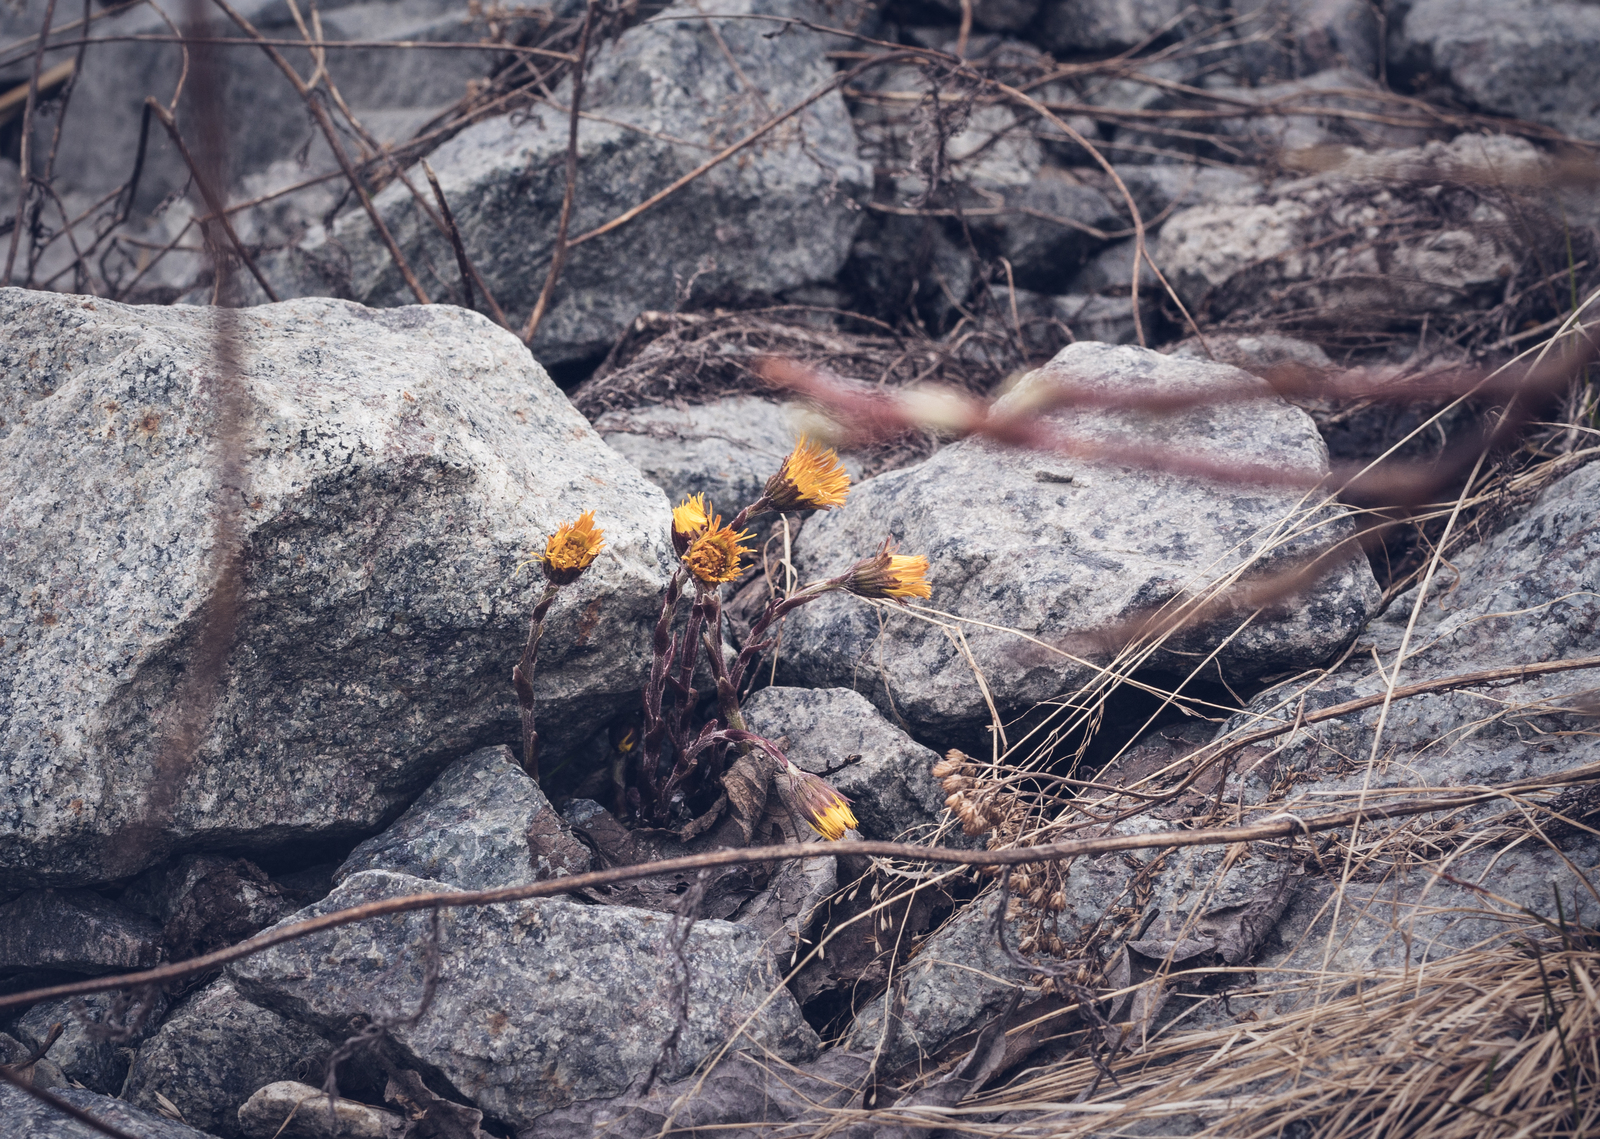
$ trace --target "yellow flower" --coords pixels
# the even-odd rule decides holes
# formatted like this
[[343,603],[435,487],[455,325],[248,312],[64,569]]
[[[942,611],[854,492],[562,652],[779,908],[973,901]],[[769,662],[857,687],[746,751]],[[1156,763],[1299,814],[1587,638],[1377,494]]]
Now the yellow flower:
[[686,497],[672,512],[672,538],[676,552],[682,557],[693,538],[706,529],[712,509],[702,493]]
[[802,770],[786,760],[784,769],[789,785],[808,823],[819,835],[830,841],[839,841],[848,830],[857,828],[858,823],[850,808],[850,801],[820,777]]
[[928,559],[921,555],[907,556],[895,554],[893,541],[886,539],[876,555],[858,562],[846,575],[844,587],[847,591],[864,597],[901,600],[931,597],[931,586],[926,577],[929,567]]
[[767,481],[764,493],[774,510],[825,509],[844,505],[851,481],[832,449],[825,449],[801,436],[794,449],[784,460],[779,472]]
[[548,538],[544,555],[540,560],[546,577],[553,585],[566,585],[576,580],[589,566],[604,546],[603,532],[595,526],[593,511],[586,511],[574,522],[561,524],[557,531]]
[[753,551],[739,543],[752,537],[750,530],[735,534],[731,527],[723,527],[719,516],[711,520],[706,529],[691,541],[682,559],[699,581],[707,585],[716,585],[734,580],[741,572],[739,557]]

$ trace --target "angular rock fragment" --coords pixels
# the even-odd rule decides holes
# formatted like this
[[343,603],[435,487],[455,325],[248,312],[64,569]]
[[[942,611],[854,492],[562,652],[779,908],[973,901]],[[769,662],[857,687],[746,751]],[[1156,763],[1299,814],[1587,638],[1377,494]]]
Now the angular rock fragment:
[[[672,994],[673,961],[666,944],[673,917],[620,907],[581,905],[559,898],[439,911],[441,975],[432,1003],[414,1026],[398,1019],[390,1030],[401,1063],[436,1073],[458,1094],[515,1129],[575,1100],[617,1095],[654,1066],[680,1015]],[[410,1016],[421,996],[430,918],[418,912],[366,922],[281,945],[229,967],[242,992],[304,1023],[339,1032],[354,1018]],[[813,1056],[819,1045],[753,932],[722,921],[697,922],[683,947],[688,966],[686,1014],[677,1047],[660,1068],[665,1079],[678,1078],[727,1042],[795,1061]],[[385,871],[368,871],[349,878],[303,917],[385,898],[439,891],[439,884]]]
[[[988,720],[984,689],[972,676],[975,663],[1004,716],[1072,690],[1094,672],[1073,659],[1102,652],[1095,637],[1141,619],[1253,560],[1253,573],[1270,574],[1340,546],[1354,531],[1293,489],[1220,483],[1195,476],[1071,458],[968,439],[947,447],[921,465],[870,479],[854,489],[847,506],[807,522],[796,560],[802,581],[836,574],[891,534],[904,552],[928,556],[933,606],[978,623],[961,627],[970,664],[943,627],[894,610],[875,611],[835,595],[803,607],[787,620],[782,667],[793,683],[856,688],[924,736]],[[1290,604],[1206,621],[1173,636],[1145,666],[1186,671],[1215,651],[1211,667],[1240,680],[1318,663],[1350,642],[1378,598],[1375,581],[1358,547],[1348,543],[1326,559],[1326,572]],[[1158,448],[1163,454],[1269,467],[1314,478],[1325,469],[1326,452],[1308,416],[1280,401],[1262,382],[1259,396],[1167,415],[1084,409],[1051,413],[1052,421],[1080,440]],[[1260,382],[1235,368],[1175,360],[1142,349],[1083,343],[1069,346],[1005,398],[1002,409],[1046,391],[1055,377],[1112,394],[1178,393]]]
[[842,688],[818,689],[771,687],[756,690],[741,706],[751,730],[773,739],[783,739],[785,754],[801,769],[823,777],[850,800],[863,838],[910,841],[908,832],[926,837],[944,811],[943,796],[930,771],[938,756],[883,718],[868,700],[856,692]]
[[[680,290],[746,297],[830,281],[843,263],[861,216],[854,204],[870,184],[841,95],[831,91],[737,156],[688,181],[654,208],[614,232],[573,247],[558,290],[531,346],[537,359],[556,366],[601,355],[641,310],[674,308]],[[825,86],[833,76],[823,36],[792,25],[776,37],[766,15],[793,16],[795,6],[763,0],[740,0],[717,8],[718,22],[689,4],[668,10],[598,47],[587,79],[579,134],[579,187],[569,231],[574,238],[592,231],[683,178],[728,145]],[[546,105],[529,114],[490,119],[458,134],[429,157],[461,230],[467,252],[504,310],[520,315],[531,310],[544,282],[563,196],[568,116]],[[316,292],[348,287],[349,295],[374,305],[406,304],[414,299],[364,212],[343,217],[321,245],[312,240],[283,263],[281,289]],[[449,243],[404,186],[395,184],[376,197],[377,208],[431,293],[452,300],[458,276]],[[554,102],[566,107],[571,87],[562,87]]]
[[562,521],[594,509],[607,545],[591,572],[559,596],[545,630],[536,685],[543,738],[549,760],[632,701],[648,669],[641,630],[654,620],[668,555],[666,500],[602,443],[516,339],[472,314],[442,306],[375,312],[345,302],[309,299],[242,311],[233,318],[241,367],[242,586],[222,679],[197,716],[193,757],[164,752],[177,729],[173,702],[213,609],[229,596],[214,576],[217,515],[231,500],[218,486],[212,316],[205,309],[149,308],[15,289],[0,293],[0,377],[0,750],[12,767],[0,791],[0,885],[77,884],[129,876],[185,845],[261,849],[370,831],[415,795],[451,754],[520,733],[507,671],[522,649],[538,574],[516,564]]
[[260,1088],[239,1108],[238,1121],[245,1139],[399,1139],[405,1134],[405,1120],[402,1116],[351,1100],[337,1097],[331,1103],[324,1089],[293,1081],[278,1081]]
[[259,1087],[285,1079],[320,1083],[334,1045],[311,1029],[244,1000],[230,984],[219,980],[189,997],[138,1050],[122,1093],[130,1102],[152,1112],[160,1108],[159,1094],[177,1107],[191,1124],[228,1139],[243,1135],[237,1111]]
[[[589,869],[590,853],[565,827],[539,787],[514,760],[509,747],[483,748],[455,762],[389,829],[357,846],[333,875],[336,884],[361,871],[383,869],[442,882],[468,890],[519,885]],[[530,831],[537,829],[541,839],[530,845]]]
[[147,919],[89,890],[30,890],[0,908],[0,973],[36,969],[60,970],[91,974],[113,973],[147,968],[164,959],[160,930]]
[[163,993],[146,991],[135,993],[101,993],[34,1004],[19,1020],[15,1029],[25,1042],[37,1047],[47,1043],[56,1023],[62,1027],[59,1037],[50,1045],[47,1054],[67,1078],[84,1087],[110,1095],[120,1094],[137,1044],[155,1032],[169,1001]]
[[[210,1134],[134,1106],[122,1100],[85,1089],[65,1087],[52,1089],[52,1093],[102,1122],[138,1139],[215,1139]],[[8,1084],[0,1083],[0,1139],[103,1139],[104,1133],[67,1116],[55,1108]]]
[[1397,34],[1391,73],[1414,73],[1447,80],[1468,102],[1485,111],[1541,123],[1584,140],[1600,140],[1600,122],[1587,75],[1587,62],[1600,47],[1600,8],[1569,0],[1420,0],[1408,6]]

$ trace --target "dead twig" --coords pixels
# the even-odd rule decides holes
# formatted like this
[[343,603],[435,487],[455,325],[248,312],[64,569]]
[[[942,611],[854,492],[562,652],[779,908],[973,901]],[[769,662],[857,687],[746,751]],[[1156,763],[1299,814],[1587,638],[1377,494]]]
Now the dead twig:
[[[865,840],[843,847],[830,843],[799,843],[719,850],[703,854],[610,868],[522,885],[485,890],[407,896],[382,900],[273,928],[235,945],[185,961],[135,973],[98,978],[0,996],[0,1010],[58,998],[171,981],[208,971],[291,941],[372,918],[431,909],[499,904],[590,890],[646,876],[675,874],[709,868],[836,856],[843,850],[851,855],[977,867],[999,867],[1092,856],[1121,851],[1244,843],[1343,829],[1359,823],[1411,817],[1499,801],[1511,795],[1600,780],[1600,763],[1515,781],[1317,815],[1274,818],[1247,826],[1156,831],[1152,833],[1113,835],[997,850],[978,850]],[[1549,663],[1544,670],[1600,667],[1600,659]],[[1433,683],[1447,686],[1460,677]]]
[[3,272],[0,276],[0,288],[10,284],[25,214],[32,190],[32,138],[34,114],[42,75],[43,58],[53,20],[56,0],[47,0],[43,21],[36,48],[24,106],[21,129],[18,196],[8,250]]

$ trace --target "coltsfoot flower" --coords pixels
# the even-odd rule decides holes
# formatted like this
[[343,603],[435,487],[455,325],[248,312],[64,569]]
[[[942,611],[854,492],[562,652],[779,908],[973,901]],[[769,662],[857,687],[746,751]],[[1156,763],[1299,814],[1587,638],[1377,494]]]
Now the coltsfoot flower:
[[740,544],[753,536],[750,530],[735,534],[731,527],[723,526],[720,516],[713,518],[703,531],[690,542],[682,559],[696,578],[705,585],[717,585],[731,581],[738,577],[741,570],[739,558],[753,550]]
[[921,555],[896,555],[894,541],[886,539],[877,554],[858,562],[845,576],[844,587],[847,591],[863,597],[904,601],[910,598],[931,598],[931,585],[926,579],[929,566],[927,558]]
[[684,555],[693,539],[706,529],[711,515],[711,507],[702,493],[686,497],[672,512],[672,538],[675,550],[680,557]]
[[857,828],[858,823],[850,808],[850,801],[824,780],[795,766],[792,762],[785,761],[783,773],[808,823],[819,835],[830,841],[839,841],[848,830]]
[[780,511],[802,509],[830,509],[844,504],[851,481],[832,449],[827,449],[801,436],[777,473],[768,480],[763,493],[773,509]]
[[589,566],[604,546],[603,531],[594,525],[594,511],[586,511],[574,522],[564,523],[548,538],[544,554],[539,560],[548,581],[554,585],[566,585],[575,581]]

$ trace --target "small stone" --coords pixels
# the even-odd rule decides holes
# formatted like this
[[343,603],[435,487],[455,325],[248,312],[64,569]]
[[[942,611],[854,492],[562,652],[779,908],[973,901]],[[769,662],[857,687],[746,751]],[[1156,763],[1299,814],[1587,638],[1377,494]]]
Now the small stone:
[[[138,1139],[215,1139],[211,1135],[115,1098],[85,1089],[63,1087],[51,1089],[54,1094],[97,1119]],[[103,1133],[65,1115],[53,1107],[8,1084],[0,1083],[0,1139],[104,1139]]]
[[238,1110],[238,1122],[245,1139],[347,1139],[397,1139],[404,1133],[406,1121],[399,1115],[348,1099],[334,1097],[330,1106],[329,1096],[322,1089],[294,1081],[278,1081],[260,1088]]
[[0,908],[0,973],[30,969],[57,969],[86,974],[103,974],[148,968],[163,960],[161,933],[153,922],[89,890],[30,890]]

